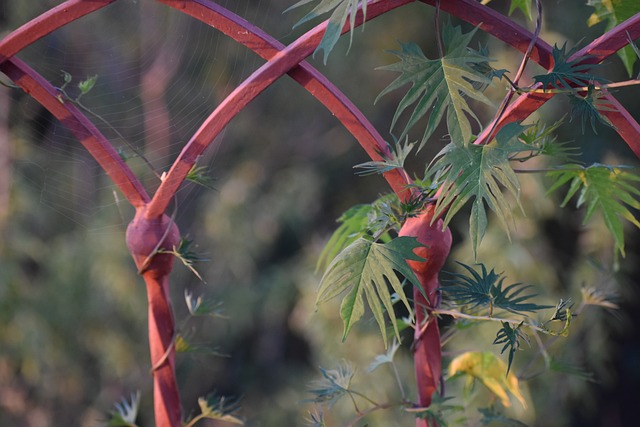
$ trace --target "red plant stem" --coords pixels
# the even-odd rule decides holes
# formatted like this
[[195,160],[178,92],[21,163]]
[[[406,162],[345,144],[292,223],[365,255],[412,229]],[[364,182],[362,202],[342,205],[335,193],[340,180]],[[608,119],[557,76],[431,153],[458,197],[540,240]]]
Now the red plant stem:
[[[286,48],[253,25],[212,3],[205,0],[185,2],[174,0],[160,0],[217,28],[270,61],[255,72],[243,84],[236,88],[209,117],[186,145],[156,193],[150,205],[149,214],[154,215],[164,211],[199,155],[210,145],[216,143],[216,137],[239,111],[279,77],[295,68],[296,73],[316,72],[304,60],[317,47],[326,28],[327,22],[322,23],[302,36]],[[488,32],[499,30],[499,38],[519,49],[526,50],[532,37],[531,33],[491,9],[472,0],[449,0],[441,5],[443,10],[458,16]],[[386,153],[387,147],[367,120],[349,112],[350,101],[334,87],[323,84],[314,89],[306,88],[337,116],[353,134],[355,130],[364,131],[365,139],[356,137],[373,160],[381,160],[380,153]],[[368,3],[367,16],[369,20],[402,5],[412,0],[388,0]],[[384,175],[392,188],[403,200],[410,195],[405,191],[407,175],[404,171],[396,169]],[[537,41],[530,55],[533,59],[544,64],[551,56],[540,56],[544,42]],[[336,114],[334,110],[340,103],[348,107],[346,116]],[[355,26],[363,23],[362,14],[359,10]],[[369,142],[365,136],[375,131],[374,142]],[[422,0],[426,3],[433,4],[435,0]],[[343,28],[343,33],[349,30],[348,24]],[[310,77],[306,75],[299,78],[306,80]],[[330,99],[338,97],[338,103]],[[327,89],[317,92],[323,86]],[[299,67],[307,71],[298,71]],[[353,107],[352,112],[358,110]]]
[[[515,22],[485,5],[480,4],[477,0],[448,0],[444,1],[440,1],[440,9],[475,26],[479,26],[481,30],[490,34],[500,40],[523,52],[527,51],[533,37],[532,33]],[[547,49],[548,44],[541,39],[537,39],[532,50],[530,58],[545,68],[551,66],[552,58]],[[437,0],[419,0],[424,3],[435,6]]]
[[[303,60],[311,54],[319,43],[326,28],[326,22],[317,26],[286,48],[277,41],[252,24],[211,2],[203,0],[188,2],[179,2],[168,0],[161,0],[169,5],[189,14],[218,29],[239,42],[244,44],[269,61],[255,72],[229,95],[208,118],[185,146],[151,201],[148,213],[154,215],[164,211],[198,157],[209,145],[217,143],[216,137],[224,128],[243,108],[272,83],[286,73],[290,75],[323,103],[354,135],[371,158],[375,160],[382,160],[382,155],[389,154],[387,145],[375,129],[353,103],[323,76]],[[410,180],[403,170],[396,169],[384,175],[392,187],[403,199],[410,197],[406,187]],[[408,2],[408,0],[393,0],[372,4],[367,13],[370,18],[385,12],[390,8],[397,7]],[[362,13],[358,14],[357,26],[362,23]]]
[[[569,62],[584,57],[582,62],[597,64],[608,58],[629,43],[629,37],[633,40],[640,37],[640,13],[620,24],[575,53],[570,57]],[[494,128],[496,132],[507,124],[516,121],[522,121],[552,98],[555,94],[547,93],[527,93],[522,95],[507,108],[497,124],[486,127],[484,132],[479,135],[475,143],[486,143],[489,129]],[[614,107],[613,111],[601,111],[602,114],[610,120],[616,130],[638,158],[640,158],[640,125],[610,92],[605,92],[605,98]],[[552,48],[545,44],[540,46],[540,55],[551,57]],[[532,55],[533,59],[547,69],[551,69],[553,64],[545,65]]]
[[174,346],[175,328],[169,293],[169,279],[168,275],[156,277],[151,271],[143,274],[147,289],[148,303],[148,312],[150,353],[154,386],[154,403],[155,425],[159,427],[179,427],[181,423],[181,411],[180,398],[175,376],[175,350]]
[[137,210],[134,218],[127,228],[126,242],[137,266],[145,281],[147,289],[149,312],[148,316],[151,363],[154,383],[154,403],[155,423],[156,427],[179,427],[181,422],[181,411],[179,394],[175,376],[175,329],[169,294],[169,275],[173,266],[174,256],[164,253],[158,253],[159,249],[171,250],[178,245],[180,237],[178,228],[166,214],[158,218],[147,218],[144,207]]
[[51,112],[63,125],[67,127],[91,154],[123,193],[129,202],[135,207],[139,207],[149,201],[149,197],[141,183],[122,159],[113,147],[95,126],[72,102],[57,97],[62,95],[45,79],[18,58],[11,58],[0,64],[0,70],[31,96]]
[[90,1],[82,0],[69,0],[48,10],[20,27],[9,34],[0,41],[0,63],[12,57],[27,46],[65,25],[104,7],[116,0],[94,0]]
[[[438,290],[439,286],[438,275],[448,256],[451,247],[452,239],[451,234],[448,228],[443,231],[443,221],[440,219],[431,224],[435,214],[435,205],[429,205],[419,216],[407,218],[398,235],[414,237],[424,246],[418,248],[413,252],[426,260],[421,262],[413,261],[408,261],[419,280],[428,299],[423,294],[418,288],[414,287],[414,304],[416,319],[416,326],[413,347],[415,352],[414,357],[419,403],[421,407],[428,407],[431,403],[433,394],[440,389],[442,365],[441,347],[439,330],[436,317],[430,314],[430,309],[437,307],[439,300]],[[428,427],[428,422],[423,419],[416,419],[416,427]]]

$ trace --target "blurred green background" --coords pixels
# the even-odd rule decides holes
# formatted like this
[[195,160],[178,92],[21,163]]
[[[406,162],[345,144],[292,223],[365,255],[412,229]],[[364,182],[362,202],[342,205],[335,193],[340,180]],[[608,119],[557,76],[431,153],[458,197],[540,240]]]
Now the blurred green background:
[[[195,413],[198,397],[214,392],[242,397],[242,413],[249,426],[302,426],[309,410],[307,383],[319,377],[318,367],[333,368],[344,358],[358,368],[354,386],[380,401],[399,399],[392,375],[385,367],[367,375],[366,366],[384,349],[376,327],[368,318],[358,324],[344,344],[337,302],[315,308],[316,261],[340,214],[355,203],[369,203],[389,189],[380,177],[356,177],[351,166],[368,160],[351,135],[312,97],[286,76],[266,91],[233,121],[221,136],[220,147],[207,153],[199,162],[215,180],[213,191],[187,183],[177,196],[177,223],[210,261],[196,265],[206,284],[177,263],[171,280],[177,323],[187,317],[184,289],[221,301],[226,318],[189,321],[185,326],[192,340],[217,352],[178,354],[177,371],[185,414]],[[140,426],[152,425],[152,388],[146,338],[146,295],[124,243],[124,231],[134,212],[78,142],[50,114],[21,91],[0,85],[0,426],[97,426],[117,401],[141,390]],[[640,383],[639,232],[628,228],[626,259],[614,259],[612,242],[599,218],[582,227],[582,211],[558,207],[562,194],[545,195],[545,177],[521,175],[526,216],[519,215],[511,243],[495,223],[489,227],[478,260],[508,276],[507,283],[524,282],[534,285],[542,304],[555,304],[559,298],[580,300],[580,287],[597,287],[619,295],[620,311],[588,310],[576,320],[571,335],[550,348],[561,359],[593,374],[593,382],[561,373],[548,373],[522,382],[530,404],[526,412],[514,405],[511,413],[536,426],[635,426]],[[109,124],[91,118],[117,148],[128,151],[114,129],[146,155],[158,170],[165,171],[204,118],[263,61],[257,56],[206,26],[150,0],[121,0],[42,39],[18,55],[57,86],[63,85],[62,69],[75,77],[69,88],[89,76],[98,75],[97,85],[82,101]],[[396,60],[387,51],[408,40],[419,43],[428,56],[436,54],[432,27],[433,9],[421,4],[411,4],[367,24],[364,32],[356,31],[350,51],[347,37],[340,41],[326,65],[311,58],[311,62],[353,100],[386,138],[399,93],[393,93],[374,105],[374,98],[396,76],[374,69]],[[604,31],[603,23],[590,29],[585,22],[593,10],[584,0],[546,1],[542,37],[550,43],[587,43]],[[283,12],[293,0],[233,0],[217,2],[261,27],[287,45],[311,26],[290,30],[305,11]],[[559,131],[559,139],[576,141],[586,163],[638,164],[616,133],[602,126],[584,133],[568,118]],[[60,2],[46,0],[0,1],[0,32],[2,36]],[[489,324],[458,335],[445,349],[447,357],[469,349],[501,350],[490,344],[497,330]],[[465,212],[453,221],[454,246],[451,259],[472,263]],[[488,44],[499,68],[516,69],[521,55],[481,33],[476,43]],[[355,425],[386,426],[413,425],[411,416],[392,409],[369,417]],[[550,124],[569,111],[566,102],[556,99],[541,109],[537,118]],[[411,396],[413,384],[411,352],[405,344],[398,354],[398,366]],[[416,175],[445,142],[434,139],[407,167]],[[328,426],[346,425],[354,413],[344,401],[327,414]],[[628,78],[617,56],[610,58],[601,72],[613,81]],[[632,87],[618,93],[620,101],[637,117],[639,88]],[[155,178],[138,158],[128,162],[152,191],[157,185]],[[535,344],[519,353],[513,369],[520,374],[537,352]],[[544,70],[530,64],[524,83]],[[506,14],[509,2],[494,0],[491,6]],[[501,84],[489,91],[497,103],[505,89]],[[495,112],[484,109],[479,114],[486,122]],[[529,26],[517,11],[514,18]]]

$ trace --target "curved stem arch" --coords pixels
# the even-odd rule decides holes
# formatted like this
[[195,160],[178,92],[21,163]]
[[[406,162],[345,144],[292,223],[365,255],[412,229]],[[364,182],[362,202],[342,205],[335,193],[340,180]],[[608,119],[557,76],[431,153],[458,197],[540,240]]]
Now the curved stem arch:
[[[328,82],[303,60],[315,50],[327,26],[326,21],[306,33],[286,48],[254,26],[227,11],[225,18],[227,26],[219,27],[226,34],[255,51],[269,60],[232,92],[212,113],[185,146],[150,204],[149,215],[158,215],[166,209],[172,195],[179,187],[198,156],[211,144],[226,125],[250,102],[267,87],[284,74],[289,73],[299,82],[294,73],[306,74],[310,73],[320,81]],[[532,33],[489,8],[473,0],[450,0],[441,4],[443,10],[480,28],[522,52],[526,51],[532,37]],[[639,155],[640,126],[609,93],[610,101],[620,109],[606,114],[632,149]],[[521,120],[527,117],[553,95],[526,94],[517,99],[506,112],[514,115],[505,114],[497,125],[496,130],[512,121]],[[371,19],[410,2],[412,0],[391,0],[387,1],[368,1],[367,19]],[[531,53],[531,59],[549,70],[552,66],[551,46],[541,40],[537,40]],[[217,13],[223,9],[206,0],[194,0],[186,4],[175,0],[159,0],[201,19],[189,10],[196,5]],[[381,147],[379,134],[375,133],[374,144],[363,142],[345,122],[337,115],[363,146],[372,159],[379,160],[386,147]],[[605,55],[601,55],[601,60],[614,53],[611,46],[621,45],[621,29],[615,37],[604,37],[592,42],[592,48],[606,46]],[[335,87],[325,85],[325,93],[312,93],[328,108],[333,111],[334,101],[329,101],[332,97],[346,99]],[[384,175],[396,193],[406,184],[406,173],[397,169]],[[354,124],[357,129],[369,128],[367,133],[373,129],[367,121]],[[360,9],[354,25],[359,26],[364,22]],[[433,6],[436,0],[421,0]],[[347,22],[342,32],[347,32],[350,28]],[[212,21],[202,20],[215,26]]]
[[68,0],[31,20],[9,34],[0,41],[0,70],[47,109],[70,130],[96,160],[119,188],[130,203],[137,208],[147,203],[150,199],[146,191],[136,176],[121,158],[107,139],[75,105],[58,97],[60,95],[50,83],[25,63],[14,56],[29,45],[67,24],[96,11],[114,2],[116,0],[97,0],[89,2],[81,0]]
[[[268,61],[232,92],[211,114],[185,146],[153,198],[147,212],[150,216],[159,215],[166,210],[172,195],[176,192],[197,158],[209,145],[214,144],[215,138],[240,111],[259,94],[282,75],[288,73],[324,104],[345,126],[357,139],[373,160],[381,160],[381,154],[388,154],[386,145],[373,127],[339,90],[303,60],[314,52],[328,26],[326,21],[309,31],[287,47],[243,19],[207,0],[194,0],[187,3],[175,0],[158,0],[205,22],[253,50]],[[526,50],[532,37],[532,33],[510,21],[491,9],[472,0],[449,0],[442,5],[442,9],[490,32],[500,30],[500,39],[522,51]],[[375,1],[369,0],[366,14],[369,20],[412,1],[403,0]],[[405,186],[409,183],[407,173],[398,168],[386,173],[385,177],[395,192],[403,199],[409,196]],[[531,56],[538,62],[549,68],[551,62],[550,47],[542,41],[537,41]],[[358,26],[365,22],[360,9],[354,25]],[[350,28],[347,23],[341,32],[346,33]],[[433,5],[435,0],[422,0]]]
[[54,115],[64,126],[68,128],[100,165],[134,207],[138,208],[149,202],[150,198],[139,180],[104,136],[86,116],[72,103],[60,98],[57,89],[24,62],[16,58],[10,58],[0,64],[0,70]]

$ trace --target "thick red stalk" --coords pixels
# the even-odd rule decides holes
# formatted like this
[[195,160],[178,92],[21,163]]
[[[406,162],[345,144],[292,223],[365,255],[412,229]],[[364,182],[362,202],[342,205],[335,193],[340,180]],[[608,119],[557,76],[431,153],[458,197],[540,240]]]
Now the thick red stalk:
[[27,46],[65,25],[104,7],[116,0],[95,0],[91,1],[81,0],[69,0],[48,10],[10,33],[0,41],[0,63],[12,57]]
[[[436,317],[430,315],[430,309],[436,308],[439,302],[438,290],[439,286],[438,275],[448,256],[452,242],[451,233],[447,227],[443,232],[443,224],[440,218],[432,224],[435,209],[434,205],[429,205],[419,216],[408,218],[398,235],[414,237],[424,246],[416,248],[415,253],[426,261],[408,261],[421,283],[428,300],[418,288],[414,288],[414,306],[416,318],[416,326],[413,345],[414,351],[414,359],[419,403],[421,407],[427,407],[431,404],[433,393],[439,390],[441,381],[442,360],[439,330]],[[427,420],[416,419],[416,427],[428,426]]]
[[181,422],[181,410],[179,394],[175,376],[175,349],[174,345],[175,331],[169,293],[169,275],[172,269],[174,260],[173,255],[158,252],[161,248],[170,251],[178,245],[180,237],[178,229],[174,222],[166,215],[160,217],[150,218],[146,215],[146,208],[140,208],[127,228],[126,237],[127,245],[141,274],[146,282],[149,312],[149,338],[152,372],[154,383],[154,398],[155,426],[160,427],[179,427]]

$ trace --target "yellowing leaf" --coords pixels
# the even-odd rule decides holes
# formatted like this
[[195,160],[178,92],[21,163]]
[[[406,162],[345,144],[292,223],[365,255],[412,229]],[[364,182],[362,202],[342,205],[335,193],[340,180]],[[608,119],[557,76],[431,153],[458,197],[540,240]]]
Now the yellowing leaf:
[[517,398],[520,403],[526,408],[526,402],[520,390],[517,377],[512,373],[507,374],[507,366],[503,361],[490,352],[467,352],[452,360],[448,369],[450,377],[465,374],[472,378],[478,380],[500,399],[504,407],[510,407],[511,403],[507,391]]

